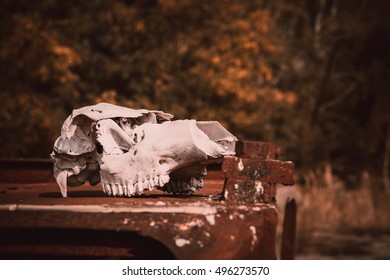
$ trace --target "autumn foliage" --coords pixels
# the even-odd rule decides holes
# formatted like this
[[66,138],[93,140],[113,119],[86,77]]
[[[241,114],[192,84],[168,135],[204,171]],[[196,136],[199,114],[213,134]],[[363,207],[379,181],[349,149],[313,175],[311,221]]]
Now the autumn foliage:
[[380,172],[386,157],[386,137],[390,137],[389,100],[388,88],[389,58],[389,25],[385,7],[390,5],[385,1],[352,1],[318,0],[314,1],[258,0],[231,1],[167,0],[60,1],[56,0],[22,1],[3,0],[0,15],[0,92],[1,96],[0,113],[0,157],[47,157],[66,117],[75,108],[104,101],[135,108],[159,109],[172,113],[177,118],[194,118],[200,120],[217,120],[241,139],[271,141],[286,147],[287,157],[303,170],[320,168],[328,163],[339,174],[355,174],[364,170]]

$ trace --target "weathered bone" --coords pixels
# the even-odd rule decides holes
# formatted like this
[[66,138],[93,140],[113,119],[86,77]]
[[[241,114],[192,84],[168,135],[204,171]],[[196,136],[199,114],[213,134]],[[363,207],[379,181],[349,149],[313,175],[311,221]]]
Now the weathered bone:
[[[205,165],[200,162],[212,158],[216,158],[234,154],[234,145],[236,138],[227,131],[217,122],[197,122],[193,120],[187,120],[169,121],[174,116],[160,111],[140,110],[135,110],[105,103],[101,103],[96,105],[84,107],[73,111],[72,115],[64,122],[60,136],[54,144],[54,150],[51,155],[54,162],[54,173],[61,190],[62,196],[67,197],[67,186],[81,185],[87,180],[93,185],[101,180],[103,187],[103,191],[109,195],[130,196],[142,193],[146,190],[158,189],[177,194],[189,194],[202,187],[205,173]],[[170,181],[171,173],[174,178]]]
[[[144,132],[144,139],[132,147],[126,153],[112,153],[118,150],[118,146],[116,144],[107,146],[101,143],[104,149],[103,155],[98,163],[100,163],[102,182],[106,190],[109,188],[113,189],[113,195],[125,193],[127,188],[128,197],[134,193],[139,193],[145,190],[151,190],[160,185],[160,177],[165,178],[164,183],[168,183],[169,173],[177,169],[206,159],[220,156],[226,154],[225,149],[209,139],[206,134],[197,127],[195,120],[180,120],[159,124],[145,124],[139,127],[138,131]],[[112,135],[106,134],[102,140],[111,139]],[[109,140],[105,142],[112,144]],[[100,137],[96,140],[100,141]],[[112,123],[109,124],[110,128]]]
[[203,186],[203,178],[207,175],[207,171],[205,163],[200,162],[181,168],[177,169],[170,173],[171,181],[162,187],[158,187],[156,188],[165,192],[176,194],[191,194],[197,190],[201,189]]

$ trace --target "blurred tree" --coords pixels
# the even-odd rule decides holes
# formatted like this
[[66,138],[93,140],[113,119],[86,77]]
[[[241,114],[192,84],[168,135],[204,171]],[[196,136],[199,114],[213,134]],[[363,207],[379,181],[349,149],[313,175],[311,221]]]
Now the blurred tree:
[[64,120],[73,108],[104,101],[136,108],[156,108],[172,113],[178,118],[191,118],[220,121],[241,139],[273,141],[286,147],[289,158],[305,169],[314,169],[331,164],[335,172],[346,174],[372,169],[379,170],[385,159],[384,154],[386,129],[390,122],[388,114],[389,101],[387,76],[389,52],[387,47],[389,23],[385,9],[388,5],[386,1],[318,0],[314,1],[300,0],[255,1],[150,0],[74,1],[42,0],[38,2],[4,0],[0,16],[0,91],[3,101],[0,105],[1,156],[47,156]]
[[384,1],[342,1],[330,0],[308,1],[274,1],[273,14],[278,26],[278,31],[285,35],[288,45],[286,63],[291,63],[283,81],[290,90],[296,92],[299,96],[296,109],[296,119],[293,123],[299,136],[299,142],[295,142],[300,148],[294,148],[296,162],[309,168],[331,162],[335,172],[343,175],[354,174],[366,170],[377,173],[383,161],[384,141],[387,123],[389,123],[388,109],[390,97],[387,93],[388,84],[385,77],[390,64],[385,62],[390,56],[385,43],[389,41],[388,33],[383,31],[389,28],[389,22],[386,18],[388,3]]
[[0,90],[2,98],[0,105],[0,134],[2,144],[0,153],[2,157],[23,156],[31,157],[46,156],[50,153],[53,138],[58,132],[57,130],[74,104],[75,93],[73,89],[78,77],[72,72],[71,67],[80,62],[79,56],[70,48],[62,42],[58,32],[41,12],[43,8],[28,1],[3,1],[3,7],[0,13],[0,39],[2,43],[0,47]]

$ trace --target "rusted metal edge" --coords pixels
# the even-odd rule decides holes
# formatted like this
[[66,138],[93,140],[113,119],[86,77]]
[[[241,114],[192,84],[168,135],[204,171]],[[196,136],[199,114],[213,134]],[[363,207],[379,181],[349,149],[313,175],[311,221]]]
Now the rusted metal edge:
[[[94,231],[98,234],[103,231],[111,231],[110,235],[114,238],[116,233],[123,232],[129,234],[129,240],[137,237],[133,234],[137,234],[138,239],[133,239],[133,243],[141,242],[146,238],[150,238],[164,245],[178,259],[275,259],[275,242],[276,220],[277,211],[275,206],[269,205],[258,205],[251,207],[244,205],[236,205],[228,207],[224,205],[216,208],[218,213],[206,215],[198,215],[190,213],[162,213],[158,216],[155,212],[127,213],[120,212],[114,213],[97,213],[73,211],[45,211],[27,210],[31,207],[21,207],[16,211],[9,211],[0,221],[0,227],[2,231],[9,229],[29,230],[33,229],[41,235],[50,234],[50,229],[66,229],[79,231],[90,231],[90,235],[95,236]],[[68,245],[65,237],[56,243],[63,247]],[[9,236],[8,244],[18,244],[21,242]],[[150,257],[156,253],[150,250]],[[55,256],[56,250],[50,253]]]
[[217,213],[217,207],[214,207],[207,204],[197,205],[192,205],[190,204],[182,206],[175,206],[147,207],[121,206],[114,207],[110,206],[98,205],[47,205],[25,204],[4,204],[0,206],[0,211],[50,211],[54,212],[59,211],[66,212],[89,213],[167,213],[171,214],[180,213],[184,214],[205,215],[211,215]]
[[29,204],[4,204],[0,205],[0,211],[37,211],[60,212],[94,213],[100,213],[104,214],[115,213],[154,213],[177,214],[202,215],[206,216],[209,215],[213,215],[221,211],[225,211],[229,208],[230,209],[236,208],[240,210],[247,210],[260,211],[263,209],[272,208],[275,206],[262,203],[247,205],[235,205],[237,206],[229,205],[228,206],[222,205],[211,205],[208,203],[198,203],[174,205],[159,206],[160,204],[156,203],[156,206],[133,205],[129,206],[119,206],[97,205],[51,205]]
[[297,209],[297,205],[294,199],[289,198],[286,203],[285,208],[285,214],[283,224],[282,242],[281,247],[281,259],[286,260],[291,260],[295,258],[295,245],[296,229]]
[[236,141],[236,156],[245,158],[268,159],[276,159],[279,155],[285,154],[283,148],[269,142],[253,141]]
[[49,182],[54,181],[53,168],[53,163],[50,159],[34,158],[0,158],[0,182],[13,183],[22,183],[26,184],[31,183],[38,183]]
[[272,183],[280,183],[284,185],[294,185],[294,166],[293,162],[288,161],[270,160],[272,159],[263,160],[246,158],[230,157],[225,157],[222,167],[222,176],[226,178],[231,178],[245,180],[257,180]]
[[10,168],[8,167],[27,168],[31,167],[38,168],[51,168],[53,167],[53,163],[50,159],[40,158],[0,158],[0,168]]

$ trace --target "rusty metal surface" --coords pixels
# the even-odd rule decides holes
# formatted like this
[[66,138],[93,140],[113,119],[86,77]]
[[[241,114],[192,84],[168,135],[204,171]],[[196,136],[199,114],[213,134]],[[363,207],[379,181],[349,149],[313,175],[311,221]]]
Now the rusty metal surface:
[[251,158],[262,159],[276,159],[285,152],[281,147],[280,147],[272,143],[267,142],[253,141],[238,141],[235,148],[237,157]]
[[281,259],[290,260],[295,259],[295,244],[296,222],[296,217],[297,207],[295,199],[287,199],[285,207],[285,213],[283,223],[282,243],[281,250]]
[[[274,251],[276,220],[276,209],[273,205],[257,204],[252,206],[230,205],[223,201],[219,201],[216,196],[221,189],[222,181],[208,180],[203,194],[186,197],[175,197],[157,192],[133,198],[121,198],[107,197],[99,190],[85,186],[70,192],[68,198],[61,198],[55,183],[31,185],[0,184],[0,230],[3,236],[0,248],[0,256],[5,259],[7,256],[20,257],[15,251],[27,247],[30,251],[40,252],[45,256],[49,254],[61,255],[61,248],[72,248],[77,251],[77,243],[90,244],[89,237],[82,234],[89,231],[92,239],[103,231],[111,232],[109,239],[115,239],[116,234],[128,233],[129,239],[137,240],[140,244],[145,243],[148,238],[167,250],[165,256],[181,259],[275,259]],[[160,250],[151,248],[148,255],[137,253],[140,249],[126,243],[130,248],[122,248],[119,257],[130,258],[164,258]],[[65,255],[64,258],[85,256],[93,258],[103,255],[101,251],[80,246],[82,252],[78,255]],[[108,240],[100,240],[94,247],[106,248],[106,257],[115,257],[119,253],[106,244]],[[45,244],[38,235],[43,235],[50,240],[50,233],[62,234],[60,230],[64,230],[64,235],[53,243]],[[70,232],[85,238],[74,243],[68,241],[69,236],[65,235]],[[33,236],[21,233],[33,231]],[[45,252],[44,248],[55,250],[53,252]],[[31,238],[39,242],[33,246]]]
[[47,159],[20,159],[16,158],[14,159],[0,159],[0,182],[17,183],[38,183],[54,181],[53,168],[53,164],[51,160]]
[[222,175],[225,179],[224,190],[224,196],[225,200],[234,203],[242,203],[249,204],[258,202],[267,203],[276,203],[276,184],[294,185],[294,164],[291,162],[272,159],[278,152],[278,148],[274,145],[270,143],[258,142],[240,142],[237,146],[240,157],[233,156],[229,157],[225,157],[222,166]]
[[243,141],[236,146],[238,157],[225,157],[221,165],[221,159],[216,160],[211,167],[205,179],[205,185],[201,192],[188,196],[175,196],[155,191],[131,198],[108,197],[102,192],[100,183],[94,187],[87,185],[69,189],[67,198],[62,198],[57,185],[53,180],[51,162],[46,160],[18,161],[0,161],[0,231],[2,235],[0,242],[0,258],[5,259],[79,259],[108,258],[143,259],[276,259],[275,251],[277,214],[274,198],[276,182],[288,185],[293,184],[294,165],[290,162],[274,160],[283,151],[272,143]]
[[286,185],[294,185],[293,171],[294,173],[294,166],[292,162],[285,162],[277,160],[267,159],[269,160],[259,160],[247,158],[229,157],[224,158],[224,163],[222,167],[222,173],[224,177],[229,177],[244,180],[258,180],[267,182],[272,183],[280,183]]

